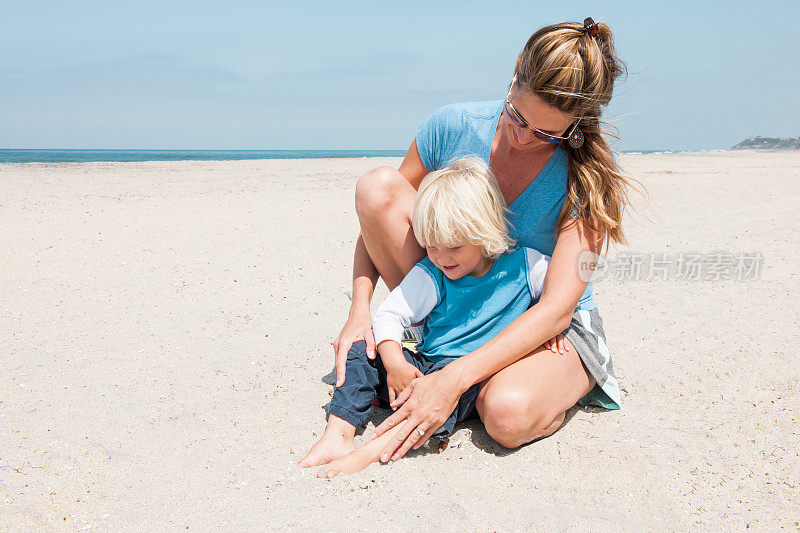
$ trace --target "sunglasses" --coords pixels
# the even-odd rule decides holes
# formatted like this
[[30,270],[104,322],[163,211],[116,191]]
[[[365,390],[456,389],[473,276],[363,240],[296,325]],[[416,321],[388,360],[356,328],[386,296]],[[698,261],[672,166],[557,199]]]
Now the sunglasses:
[[564,136],[557,136],[542,131],[528,124],[514,108],[506,97],[505,104],[505,111],[512,123],[521,128],[528,128],[532,130],[536,138],[544,142],[557,144],[558,143],[568,140],[577,127],[580,120],[580,118],[574,123],[570,129],[568,134]]

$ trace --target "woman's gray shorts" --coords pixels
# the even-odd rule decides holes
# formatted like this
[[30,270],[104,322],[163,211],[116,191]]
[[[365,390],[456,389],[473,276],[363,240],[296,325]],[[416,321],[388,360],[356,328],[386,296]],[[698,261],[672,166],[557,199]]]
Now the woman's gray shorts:
[[578,401],[581,406],[594,405],[610,409],[620,409],[620,390],[618,382],[613,370],[610,352],[607,346],[599,312],[596,308],[591,310],[575,310],[570,326],[561,333],[573,344],[590,375],[595,379],[596,385],[589,393]]

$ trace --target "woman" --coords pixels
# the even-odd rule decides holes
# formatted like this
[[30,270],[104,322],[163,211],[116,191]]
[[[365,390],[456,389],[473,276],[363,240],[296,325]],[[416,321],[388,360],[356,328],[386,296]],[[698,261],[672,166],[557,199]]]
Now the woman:
[[553,256],[542,296],[532,307],[485,345],[447,365],[443,370],[414,380],[392,404],[403,406],[373,431],[373,438],[404,420],[409,420],[385,448],[380,460],[399,459],[412,447],[419,448],[452,412],[461,394],[474,384],[481,384],[476,409],[490,437],[509,449],[552,433],[563,423],[566,410],[578,402],[619,409],[619,391],[590,284],[578,264],[589,254],[599,254],[604,242],[626,242],[621,226],[629,182],[621,173],[600,130],[600,106],[610,102],[614,81],[623,72],[608,26],[588,19],[583,24],[567,23],[544,27],[530,37],[518,59],[506,101],[450,105],[442,108],[421,124],[399,170],[382,166],[367,173],[356,184],[356,209],[361,228],[354,257],[352,302],[348,320],[333,345],[336,355],[337,386],[341,386],[347,354],[354,341],[364,339],[371,354],[375,349],[371,328],[370,301],[379,275],[391,291],[425,254],[411,231],[410,216],[416,190],[424,176],[462,155],[476,154],[489,162],[511,211],[512,235],[520,244]]

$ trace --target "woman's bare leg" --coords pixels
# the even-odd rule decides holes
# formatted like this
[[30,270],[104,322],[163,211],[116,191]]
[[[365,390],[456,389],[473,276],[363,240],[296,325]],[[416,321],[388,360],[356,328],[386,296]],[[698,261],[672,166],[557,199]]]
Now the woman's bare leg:
[[565,344],[570,349],[563,354],[555,354],[542,346],[482,382],[476,402],[476,409],[490,436],[504,447],[514,448],[538,438],[552,434],[560,427],[564,420],[566,411],[594,387],[595,381],[588,373],[572,343],[565,338]]
[[411,212],[415,197],[417,192],[399,171],[390,167],[379,167],[368,172],[360,178],[356,186],[355,205],[361,228],[361,239],[377,271],[390,290],[398,286],[414,265],[426,256],[426,251],[418,243],[411,228]]

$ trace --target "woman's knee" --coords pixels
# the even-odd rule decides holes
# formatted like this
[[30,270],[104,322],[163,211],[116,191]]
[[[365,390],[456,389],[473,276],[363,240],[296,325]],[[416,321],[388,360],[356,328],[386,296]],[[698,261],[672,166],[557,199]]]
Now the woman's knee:
[[393,198],[397,189],[405,179],[398,170],[384,165],[371,170],[364,174],[357,182],[355,192],[355,208],[359,217],[376,213],[381,213],[394,204]]
[[492,390],[487,387],[478,405],[478,410],[487,432],[493,439],[506,448],[515,448],[533,440],[550,434],[559,428],[564,419],[564,413],[548,409],[545,403],[536,401],[530,390]]

